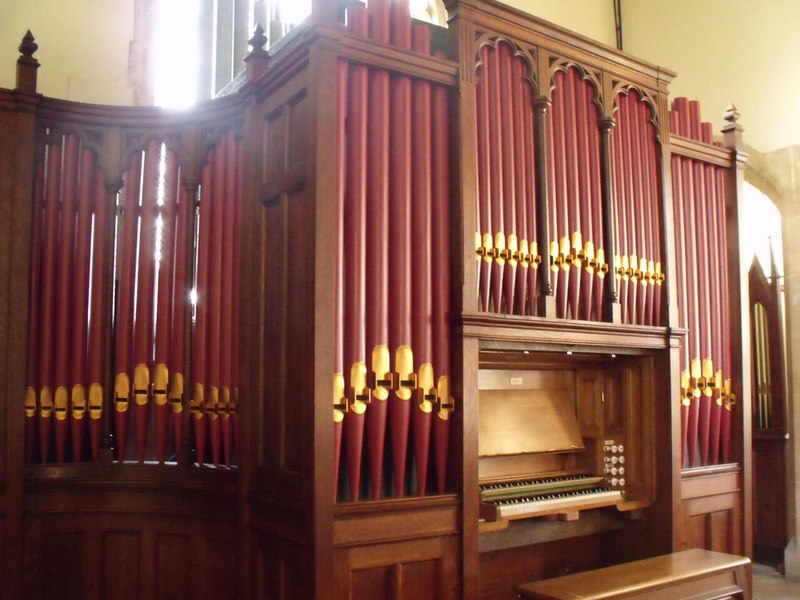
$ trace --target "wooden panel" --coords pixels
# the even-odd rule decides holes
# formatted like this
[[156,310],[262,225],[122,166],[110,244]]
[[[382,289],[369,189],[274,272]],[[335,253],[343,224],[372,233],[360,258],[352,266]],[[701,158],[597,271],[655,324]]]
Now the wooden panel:
[[268,392],[263,399],[264,405],[263,433],[264,463],[274,468],[300,471],[306,463],[304,451],[307,447],[306,410],[297,410],[296,404],[311,397],[311,341],[313,334],[313,306],[300,301],[313,286],[313,243],[308,238],[309,226],[313,221],[313,206],[304,190],[300,189],[291,195],[284,195],[277,201],[266,207],[266,263],[264,268],[262,286],[266,293],[264,337],[267,369],[265,373],[265,386]]
[[458,543],[456,537],[438,537],[433,538],[338,549],[335,556],[337,577],[335,598],[358,600],[364,599],[399,600],[426,598],[446,600],[458,598]]
[[41,553],[42,574],[40,579],[42,598],[81,597],[83,588],[83,569],[82,565],[84,549],[83,545],[84,537],[81,533],[50,534],[44,538]]
[[599,372],[586,370],[581,370],[578,374],[577,378],[578,396],[578,412],[580,421],[581,431],[584,436],[591,437],[596,437],[602,433],[603,423],[603,409],[602,405],[599,401],[601,388],[602,385]]
[[740,472],[723,472],[719,473],[699,471],[686,475],[682,482],[682,521],[676,524],[679,530],[682,549],[700,548],[733,554],[743,554],[742,492],[740,488]]
[[387,592],[393,590],[394,568],[389,566],[380,567],[360,570],[355,570],[351,573],[350,590],[350,598],[369,600],[384,600],[387,596]]
[[191,555],[191,547],[189,535],[158,535],[156,541],[156,583],[157,595],[159,599],[179,598],[186,598],[191,597],[191,578],[189,570],[181,567]]
[[236,545],[233,540],[208,537],[205,541],[204,563],[205,567],[202,572],[203,588],[206,598],[219,599],[237,599]]
[[406,563],[402,564],[399,568],[400,589],[397,595],[398,600],[438,600],[439,592],[442,588],[441,560],[426,560]]
[[102,546],[101,586],[103,597],[109,600],[136,600],[140,594],[140,538],[138,532],[112,532],[103,535]]
[[513,588],[516,584],[585,570],[602,566],[603,554],[601,538],[596,536],[576,538],[523,547],[479,554],[479,597],[483,600],[511,600],[517,598]]

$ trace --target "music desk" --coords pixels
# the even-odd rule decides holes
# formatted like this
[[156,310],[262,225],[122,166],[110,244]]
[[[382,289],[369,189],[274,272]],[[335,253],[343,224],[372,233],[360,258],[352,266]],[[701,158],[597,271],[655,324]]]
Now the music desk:
[[730,598],[752,600],[752,577],[751,564],[748,558],[700,549],[692,549],[679,552],[569,575],[522,584],[514,588],[520,598],[542,600],[595,600],[617,598],[644,600],[720,600]]

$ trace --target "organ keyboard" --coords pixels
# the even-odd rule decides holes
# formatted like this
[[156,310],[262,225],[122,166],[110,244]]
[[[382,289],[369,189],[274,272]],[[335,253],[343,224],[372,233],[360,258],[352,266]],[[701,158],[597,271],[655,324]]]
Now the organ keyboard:
[[616,505],[624,500],[620,489],[610,489],[602,485],[605,481],[604,477],[585,474],[568,476],[485,483],[480,486],[480,517],[487,521],[495,521],[555,515],[562,516],[569,520],[577,517],[578,511]]

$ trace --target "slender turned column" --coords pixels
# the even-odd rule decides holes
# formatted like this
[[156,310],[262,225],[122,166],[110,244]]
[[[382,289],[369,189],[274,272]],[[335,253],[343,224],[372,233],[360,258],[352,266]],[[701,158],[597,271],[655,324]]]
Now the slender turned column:
[[[534,149],[535,159],[536,236],[538,247],[543,256],[548,256],[547,252],[550,244],[548,229],[549,222],[548,207],[548,176],[546,138],[546,116],[551,103],[550,98],[539,96],[534,99]],[[537,292],[538,316],[549,318],[555,318],[555,298],[553,294],[553,288],[550,278],[550,265],[544,260],[539,269],[539,286]]]
[[610,264],[605,279],[604,320],[613,323],[621,323],[621,312],[618,297],[616,279],[613,262],[614,261],[616,241],[614,237],[614,229],[615,215],[612,192],[611,153],[611,132],[615,124],[614,118],[605,118],[600,120],[601,180],[601,186],[603,210],[603,244],[606,260]]

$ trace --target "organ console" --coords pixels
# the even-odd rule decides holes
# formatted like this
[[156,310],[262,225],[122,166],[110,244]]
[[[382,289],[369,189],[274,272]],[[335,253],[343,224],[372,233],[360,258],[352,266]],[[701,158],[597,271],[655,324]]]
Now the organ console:
[[490,364],[479,372],[479,515],[484,529],[493,530],[519,519],[540,517],[563,520],[577,520],[584,511],[611,507],[617,513],[643,508],[653,502],[646,443],[637,434],[642,431],[652,431],[654,424],[650,417],[652,392],[647,382],[652,362],[646,357],[623,357],[588,354],[549,355],[525,353],[484,353],[483,360]]

